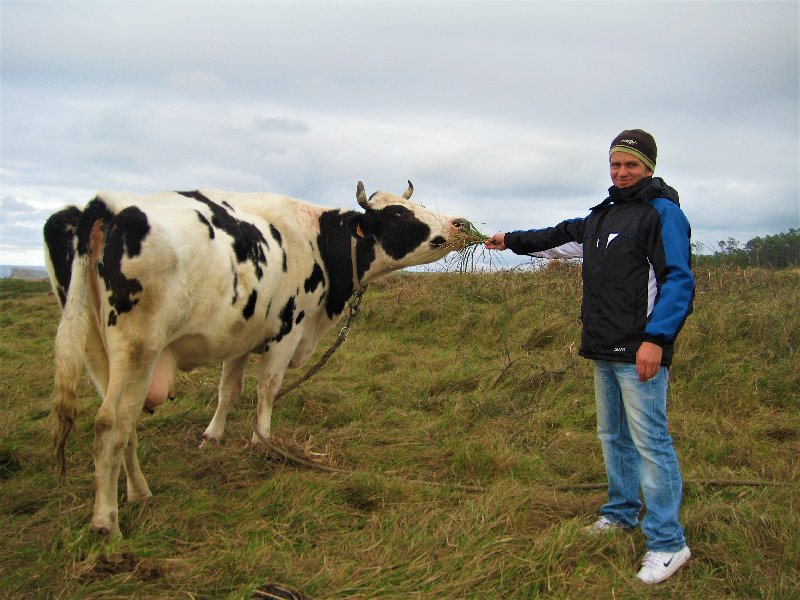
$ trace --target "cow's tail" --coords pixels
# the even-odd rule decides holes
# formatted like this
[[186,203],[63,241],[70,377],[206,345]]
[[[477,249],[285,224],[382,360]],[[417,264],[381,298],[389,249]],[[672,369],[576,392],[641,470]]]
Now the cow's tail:
[[63,479],[66,470],[65,449],[68,437],[75,425],[77,410],[77,389],[82,370],[88,338],[99,302],[96,286],[96,266],[103,248],[105,229],[113,214],[99,197],[91,201],[83,211],[74,206],[70,206],[52,215],[44,225],[45,259],[52,288],[62,307],[62,315],[55,338],[55,365],[53,413],[55,417],[54,446],[59,472],[59,479]]
[[54,448],[58,465],[59,479],[63,479],[66,471],[65,450],[67,439],[74,426],[77,413],[77,387],[81,375],[87,337],[90,326],[91,310],[87,282],[90,275],[90,257],[86,254],[75,256],[72,266],[71,280],[55,340],[55,393],[53,412],[56,418],[56,427],[54,435]]

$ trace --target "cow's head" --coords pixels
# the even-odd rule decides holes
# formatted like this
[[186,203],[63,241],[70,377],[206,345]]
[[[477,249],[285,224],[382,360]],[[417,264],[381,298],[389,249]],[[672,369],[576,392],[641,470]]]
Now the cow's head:
[[414,186],[408,181],[408,188],[402,197],[386,192],[376,192],[367,199],[363,183],[359,181],[356,194],[358,203],[365,211],[354,216],[351,222],[353,234],[357,236],[374,239],[378,248],[382,249],[386,256],[394,262],[391,268],[400,268],[433,262],[443,257],[449,252],[459,248],[457,240],[458,234],[469,225],[468,220],[458,217],[450,217],[430,210],[410,200]]

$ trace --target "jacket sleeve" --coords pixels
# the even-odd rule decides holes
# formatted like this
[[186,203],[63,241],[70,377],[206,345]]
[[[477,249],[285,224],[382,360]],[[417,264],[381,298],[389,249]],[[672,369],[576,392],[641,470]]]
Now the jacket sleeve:
[[649,254],[656,280],[657,293],[651,314],[645,329],[645,340],[661,345],[674,341],[688,316],[692,311],[695,287],[695,283],[691,267],[690,242],[690,227],[688,221],[679,206],[669,200],[662,198],[653,201],[653,206],[657,209],[660,220],[660,227],[656,228],[649,245]]
[[[553,227],[542,229],[509,232],[505,234],[505,245],[515,253],[520,254],[544,253],[556,248],[564,247],[569,256],[581,256],[574,253],[578,247],[570,244],[573,243],[582,244],[584,235],[584,219],[580,218],[564,221]],[[545,257],[558,257],[563,258],[568,256],[553,256],[544,256]]]

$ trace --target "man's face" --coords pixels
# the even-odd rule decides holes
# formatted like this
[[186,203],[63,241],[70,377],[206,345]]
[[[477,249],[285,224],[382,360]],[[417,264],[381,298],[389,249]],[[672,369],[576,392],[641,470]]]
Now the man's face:
[[628,153],[617,151],[610,156],[610,173],[611,179],[614,185],[619,188],[625,188],[633,185],[653,173],[640,159]]

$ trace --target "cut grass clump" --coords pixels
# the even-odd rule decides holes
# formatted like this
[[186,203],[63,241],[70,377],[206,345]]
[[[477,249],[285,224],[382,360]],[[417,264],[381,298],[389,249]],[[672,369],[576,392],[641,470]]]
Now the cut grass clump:
[[475,270],[476,260],[476,255],[479,251],[483,252],[482,247],[485,242],[490,237],[482,233],[469,221],[458,233],[454,238],[451,244],[457,251],[455,263],[459,272],[471,272]]

